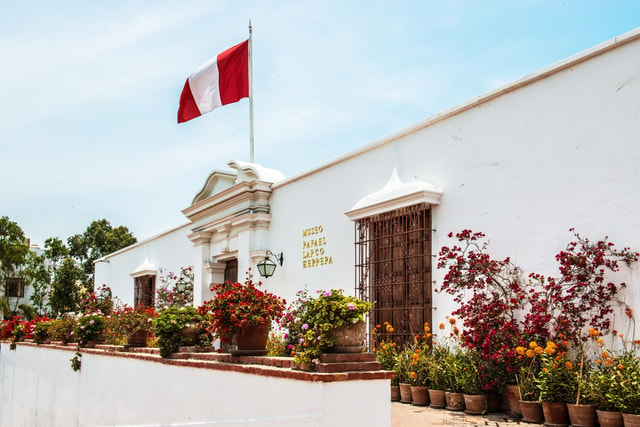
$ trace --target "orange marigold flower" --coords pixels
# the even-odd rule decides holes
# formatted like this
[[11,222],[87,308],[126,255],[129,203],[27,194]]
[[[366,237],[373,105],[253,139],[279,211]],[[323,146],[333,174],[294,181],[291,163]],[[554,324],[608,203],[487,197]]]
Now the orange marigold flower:
[[456,319],[452,317],[450,318],[449,319],[449,323],[453,325],[454,324],[456,323]]
[[537,341],[532,341],[530,342],[529,343],[529,348],[533,349],[539,345],[535,342]]
[[620,370],[624,369],[624,365],[622,364],[618,364],[618,366],[617,366],[619,370]]
[[417,378],[417,373],[415,372],[411,372],[410,375],[411,378],[413,379]]
[[565,368],[570,370],[573,369],[573,366],[571,362],[570,361],[566,361],[565,364]]
[[544,351],[545,350],[541,347],[539,346],[535,348],[534,351],[537,354],[542,354]]
[[600,365],[601,363],[602,365],[602,360],[601,359],[597,359],[596,362],[596,364]]
[[[530,349],[526,350],[526,356],[530,358],[534,357],[536,353],[534,350]],[[539,346],[538,348],[540,348]]]
[[517,346],[516,349],[516,353],[520,355],[526,354],[525,353],[525,348],[521,346]]
[[607,351],[606,350],[601,353],[602,358],[606,360],[607,359],[609,358],[609,355]]
[[445,324],[444,323],[440,323],[439,325],[439,329],[443,330],[445,328]]

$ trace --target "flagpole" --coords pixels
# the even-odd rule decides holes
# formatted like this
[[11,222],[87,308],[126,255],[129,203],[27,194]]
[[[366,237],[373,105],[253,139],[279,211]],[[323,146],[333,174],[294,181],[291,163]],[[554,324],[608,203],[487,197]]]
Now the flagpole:
[[249,20],[249,98],[250,120],[250,163],[254,163],[254,138],[253,115],[253,86],[252,67],[252,29],[251,20]]

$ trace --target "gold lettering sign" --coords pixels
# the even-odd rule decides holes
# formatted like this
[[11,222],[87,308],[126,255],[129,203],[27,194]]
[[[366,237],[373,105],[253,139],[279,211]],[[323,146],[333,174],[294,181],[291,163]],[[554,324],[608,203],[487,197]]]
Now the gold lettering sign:
[[325,247],[327,243],[326,237],[322,236],[325,228],[321,225],[303,229],[302,232],[302,260],[302,268],[312,268],[326,265],[333,264],[333,260],[332,256],[326,254]]

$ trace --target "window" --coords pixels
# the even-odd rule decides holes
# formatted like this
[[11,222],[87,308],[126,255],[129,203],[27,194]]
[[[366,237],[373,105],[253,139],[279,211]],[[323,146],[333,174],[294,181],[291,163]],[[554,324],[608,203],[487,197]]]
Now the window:
[[232,259],[227,261],[224,273],[224,281],[234,283],[238,281],[238,259]]
[[24,297],[24,284],[22,278],[6,278],[6,286],[5,295],[9,297],[17,297],[19,298]]
[[415,335],[423,333],[424,322],[431,322],[432,296],[431,216],[428,204],[419,204],[360,219],[355,222],[356,242],[356,291],[360,298],[375,302],[371,320],[374,325],[381,325],[388,321],[396,330],[392,335],[384,337],[401,343]]
[[134,305],[142,304],[149,307],[154,307],[155,303],[155,276],[145,275],[147,276],[141,276],[134,279]]

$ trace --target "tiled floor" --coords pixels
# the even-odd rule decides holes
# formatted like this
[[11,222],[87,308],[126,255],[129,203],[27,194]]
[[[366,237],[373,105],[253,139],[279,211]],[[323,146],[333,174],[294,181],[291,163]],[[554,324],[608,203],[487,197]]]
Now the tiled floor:
[[533,427],[542,426],[542,424],[532,424],[524,423],[519,420],[512,418],[506,413],[493,413],[481,416],[477,415],[469,415],[464,412],[456,412],[443,409],[434,409],[427,407],[415,406],[398,402],[391,402],[391,427],[413,427],[444,426],[469,427],[505,427],[528,426]]

